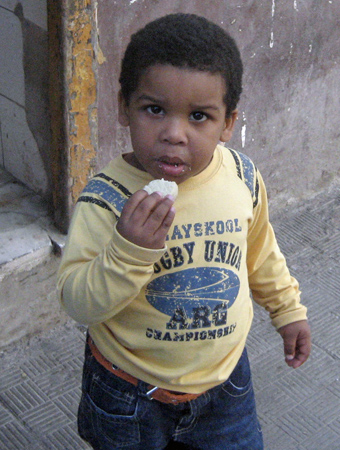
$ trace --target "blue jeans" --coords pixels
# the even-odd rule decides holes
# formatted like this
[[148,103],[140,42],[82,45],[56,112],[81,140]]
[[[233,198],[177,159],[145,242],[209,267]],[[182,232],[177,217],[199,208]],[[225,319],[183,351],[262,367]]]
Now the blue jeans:
[[96,450],[162,450],[167,448],[179,448],[195,450],[263,450],[262,434],[257,417],[249,363],[245,349],[236,367],[228,380],[192,401],[175,405],[162,403],[156,400],[149,400],[146,396],[148,384],[140,381],[137,387],[111,373],[99,364],[92,355],[87,344],[85,352],[82,392],[78,415],[78,427],[80,436]]

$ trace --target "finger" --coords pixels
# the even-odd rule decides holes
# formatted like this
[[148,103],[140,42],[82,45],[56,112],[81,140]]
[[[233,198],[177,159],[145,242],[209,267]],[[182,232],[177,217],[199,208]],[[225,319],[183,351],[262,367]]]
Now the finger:
[[152,248],[160,248],[164,247],[165,240],[167,232],[174,218],[174,211],[172,207],[174,200],[171,196],[164,197],[159,193],[155,192],[150,195],[142,193],[134,194],[135,197],[127,204],[124,212],[118,221],[117,229],[120,234],[128,240],[143,247]]
[[145,191],[141,190],[136,192],[131,200],[125,206],[122,212],[121,216],[121,220],[135,227],[143,227],[152,213],[160,202],[162,201],[162,195],[156,192],[149,195]]
[[162,240],[164,241],[171,225],[172,225],[175,215],[175,207],[171,206],[164,218],[158,229],[154,232],[156,240]]
[[304,362],[306,362],[310,354],[311,349],[310,340],[308,337],[299,337],[297,340],[295,353],[294,357],[290,357],[290,355],[286,355],[286,361],[288,365],[294,368],[300,367]]
[[143,224],[147,227],[153,222],[157,223],[162,221],[166,212],[166,208],[162,207],[164,200],[163,195],[159,192],[154,192],[147,196],[141,203],[139,208],[145,220]]
[[300,355],[298,356],[293,358],[292,360],[288,361],[286,359],[287,365],[295,369],[299,367],[306,361],[308,357],[303,357]]
[[296,339],[294,338],[290,338],[284,337],[284,352],[286,360],[289,361],[293,360],[295,356],[296,344]]
[[127,200],[122,210],[121,215],[122,220],[129,220],[133,214],[134,212],[143,200],[148,197],[148,195],[145,190],[140,190],[136,192]]
[[174,200],[171,195],[164,197],[162,195],[158,193],[154,193],[149,196],[151,197],[156,194],[160,195],[161,197],[158,197],[156,202],[154,202],[154,206],[148,218],[151,222],[153,221],[157,222],[161,222],[165,219],[164,218],[172,206],[173,206]]
[[306,338],[302,338],[302,339],[298,341],[295,359],[295,367],[299,367],[300,366],[305,362],[306,362],[309,357],[311,350],[311,348],[310,339]]
[[150,228],[150,231],[153,230],[153,233],[156,233],[158,229],[167,228],[170,226],[174,217],[174,210],[173,206],[174,200],[172,196],[168,196],[161,198],[158,202],[154,204],[154,207],[147,219],[145,223],[145,227]]
[[296,353],[296,339],[293,335],[287,334],[283,336],[284,350],[285,360],[288,366],[293,367],[294,367],[295,363],[296,363],[295,359]]
[[154,206],[155,198],[159,201],[161,197],[157,196],[154,196],[154,201],[150,203],[149,195],[143,189],[133,194],[125,204],[122,210],[121,215],[117,223],[117,230],[123,237],[132,242],[138,244],[139,240],[138,236],[142,231],[143,226],[151,210]]
[[172,205],[169,210],[167,215],[166,215],[164,220],[163,221],[163,227],[167,229],[168,230],[172,224],[176,213],[174,206]]

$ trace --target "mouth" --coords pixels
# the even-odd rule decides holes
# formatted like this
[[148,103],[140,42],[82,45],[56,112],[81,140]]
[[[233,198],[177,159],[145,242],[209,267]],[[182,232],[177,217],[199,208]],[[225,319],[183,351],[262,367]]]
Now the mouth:
[[184,162],[184,161],[179,158],[175,158],[165,157],[163,158],[158,159],[158,166],[165,177],[178,177],[184,174],[185,172],[190,170],[190,166]]

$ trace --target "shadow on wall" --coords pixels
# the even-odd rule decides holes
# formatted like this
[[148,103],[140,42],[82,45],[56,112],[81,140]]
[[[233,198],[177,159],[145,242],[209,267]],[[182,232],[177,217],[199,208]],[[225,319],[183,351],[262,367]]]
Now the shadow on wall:
[[8,24],[3,30],[4,34],[2,42],[3,51],[7,53],[6,62],[8,63],[1,94],[2,112],[0,116],[2,140],[2,165],[19,180],[46,199],[51,199],[50,152],[50,126],[48,96],[48,38],[47,31],[25,18],[22,4],[18,3],[13,12],[3,8],[1,19]]

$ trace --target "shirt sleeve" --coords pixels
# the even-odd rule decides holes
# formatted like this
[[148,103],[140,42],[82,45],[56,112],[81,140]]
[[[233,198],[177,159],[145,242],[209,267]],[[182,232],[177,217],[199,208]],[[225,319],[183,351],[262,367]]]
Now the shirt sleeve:
[[59,300],[66,311],[74,320],[87,325],[105,322],[126,307],[137,295],[153,274],[153,264],[162,257],[166,249],[155,250],[140,247],[124,239],[118,232],[116,228],[116,218],[112,211],[108,211],[93,203],[78,203],[75,210],[69,232],[68,240],[63,255],[58,274],[57,288]]
[[306,319],[306,308],[300,302],[300,294],[299,285],[296,279],[291,276],[287,266],[286,261],[278,246],[273,229],[269,221],[267,196],[265,186],[263,181],[261,175],[257,172],[259,187],[258,202],[254,209],[254,215],[248,231],[248,241],[247,262],[249,282],[254,301],[265,308],[269,313],[273,324],[277,329],[290,323]]

